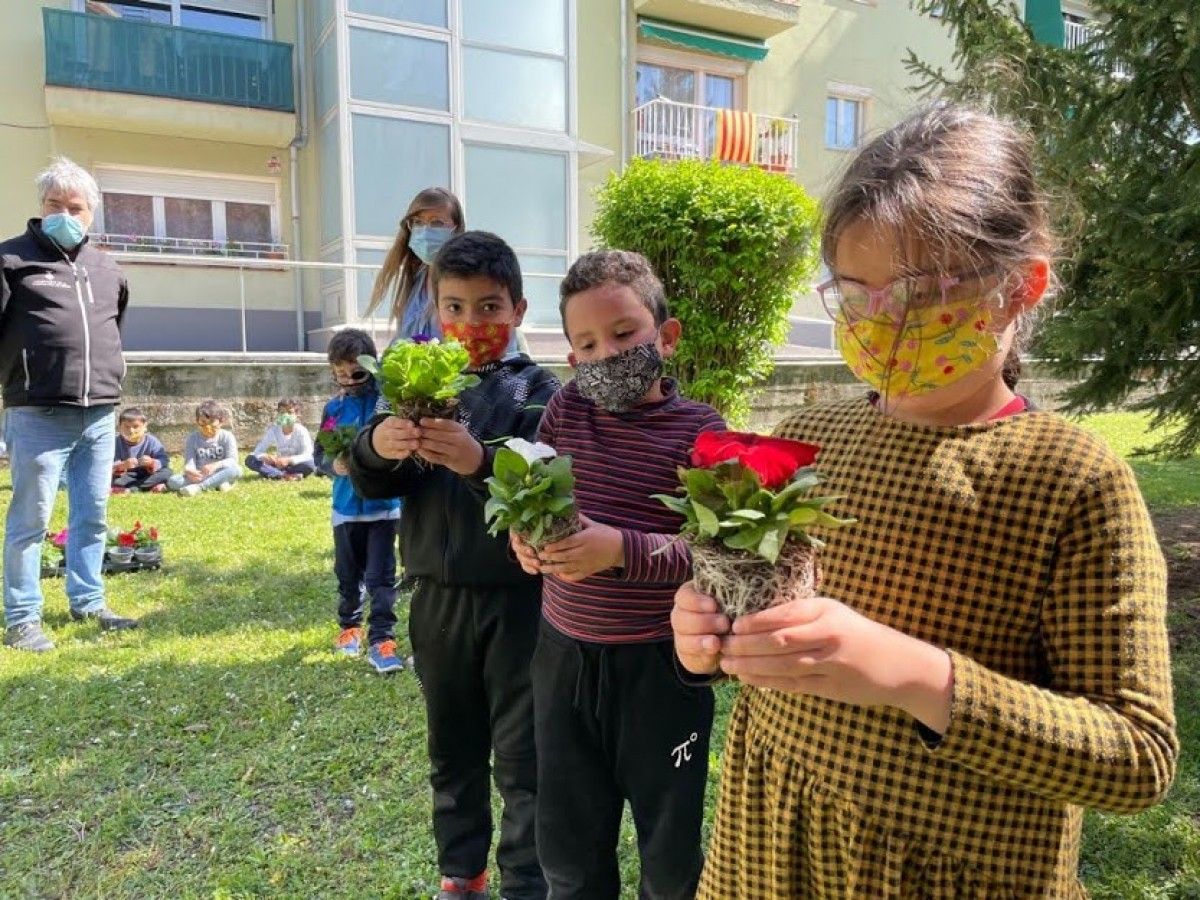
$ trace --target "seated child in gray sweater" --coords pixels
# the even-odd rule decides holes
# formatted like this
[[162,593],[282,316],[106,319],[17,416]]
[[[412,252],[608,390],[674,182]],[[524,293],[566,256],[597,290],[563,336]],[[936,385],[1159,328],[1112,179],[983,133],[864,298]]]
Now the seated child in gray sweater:
[[216,401],[209,399],[198,405],[196,412],[197,429],[185,438],[183,472],[172,477],[167,487],[183,496],[193,496],[202,491],[217,489],[224,491],[231,489],[234,481],[241,477],[242,471],[238,463],[238,451],[235,436],[224,427],[232,419],[229,411]]

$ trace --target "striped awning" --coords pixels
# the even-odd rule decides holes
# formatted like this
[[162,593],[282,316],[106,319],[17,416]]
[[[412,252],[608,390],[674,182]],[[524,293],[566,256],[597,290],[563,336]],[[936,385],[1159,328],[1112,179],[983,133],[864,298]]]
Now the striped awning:
[[760,61],[766,57],[768,49],[764,41],[751,38],[746,38],[645,18],[638,18],[639,37],[665,42],[689,50],[694,50],[743,61]]

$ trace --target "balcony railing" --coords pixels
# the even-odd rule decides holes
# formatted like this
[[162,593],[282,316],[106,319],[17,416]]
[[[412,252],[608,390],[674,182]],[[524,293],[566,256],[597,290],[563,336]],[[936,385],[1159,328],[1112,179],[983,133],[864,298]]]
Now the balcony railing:
[[668,160],[709,159],[752,165],[789,175],[795,173],[798,120],[675,102],[659,97],[634,109],[636,135],[635,150],[636,156]]
[[42,8],[46,48],[46,85],[51,85],[148,95],[289,112],[294,111],[292,61],[292,45],[168,25]]
[[288,245],[275,243],[240,241],[221,241],[123,234],[93,233],[88,236],[92,244],[104,249],[116,252],[185,255],[201,257],[211,256],[271,260],[282,260],[288,257]]
[[[1087,49],[1093,40],[1094,34],[1094,28],[1088,24],[1064,20],[1064,49],[1073,50]],[[1127,77],[1131,74],[1126,64],[1119,61],[1111,61],[1112,73],[1120,77]]]

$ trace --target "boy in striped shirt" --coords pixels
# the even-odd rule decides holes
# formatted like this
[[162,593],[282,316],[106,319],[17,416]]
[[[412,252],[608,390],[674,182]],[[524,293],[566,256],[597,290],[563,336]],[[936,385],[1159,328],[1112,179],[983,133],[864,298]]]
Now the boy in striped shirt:
[[615,848],[624,801],[631,803],[641,859],[641,897],[692,898],[702,865],[700,835],[713,704],[710,688],[685,686],[675,671],[670,616],[675,588],[691,577],[687,546],[675,540],[682,520],[650,496],[677,489],[676,467],[687,464],[697,433],[725,427],[713,408],[681,398],[673,379],[662,377],[663,359],[673,353],[681,334],[680,321],[669,317],[662,286],[643,256],[625,251],[598,251],[579,257],[562,282],[560,310],[576,377],[550,400],[539,430],[539,440],[572,457],[582,531],[536,552],[514,536],[512,544],[525,571],[543,574],[543,621],[531,667],[538,762],[537,841],[539,858],[554,900],[616,900],[621,889]]

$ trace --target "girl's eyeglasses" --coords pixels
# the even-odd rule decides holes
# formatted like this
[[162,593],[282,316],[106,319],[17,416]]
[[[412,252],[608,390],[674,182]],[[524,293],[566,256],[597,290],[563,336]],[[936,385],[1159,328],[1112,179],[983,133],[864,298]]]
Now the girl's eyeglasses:
[[424,220],[415,215],[403,220],[410,232],[417,226],[425,226],[437,228],[448,228],[453,229],[455,226],[453,222],[448,221],[438,218]]
[[879,288],[872,288],[851,279],[833,278],[815,287],[827,313],[835,320],[840,311],[849,322],[885,317],[894,321],[901,321],[909,311],[946,303],[950,292],[956,286],[985,278],[994,271],[990,269],[965,276],[949,275],[941,276],[921,275],[898,278]]
[[355,386],[364,383],[370,376],[366,370],[359,369],[345,377],[334,375],[333,378],[334,382],[340,386]]

